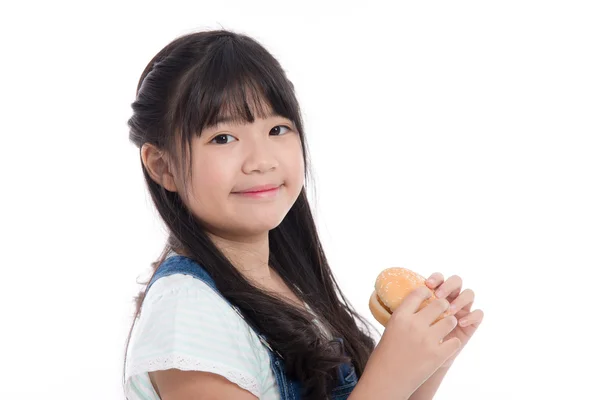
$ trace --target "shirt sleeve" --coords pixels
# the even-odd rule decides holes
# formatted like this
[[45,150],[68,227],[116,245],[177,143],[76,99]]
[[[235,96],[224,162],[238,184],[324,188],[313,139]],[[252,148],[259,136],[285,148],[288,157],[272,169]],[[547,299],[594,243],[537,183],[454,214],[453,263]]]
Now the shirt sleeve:
[[143,303],[139,318],[135,323],[127,358],[126,371],[126,380],[151,371],[172,369],[204,371],[218,374],[260,398],[262,377],[259,350],[261,345],[257,336],[225,300],[204,282],[187,275],[176,274],[158,279],[149,290]]

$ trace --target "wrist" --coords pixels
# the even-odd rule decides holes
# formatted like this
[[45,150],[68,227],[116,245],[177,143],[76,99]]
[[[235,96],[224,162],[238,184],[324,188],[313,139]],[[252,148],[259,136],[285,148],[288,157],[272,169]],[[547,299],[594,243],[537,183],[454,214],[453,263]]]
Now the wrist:
[[[409,400],[410,396],[414,390],[411,391],[401,386],[401,381],[395,376],[388,376],[388,370],[384,371],[372,368],[377,364],[369,366],[367,362],[367,366],[347,400],[370,400],[375,398],[379,400]],[[395,382],[394,386],[390,386],[389,382]]]

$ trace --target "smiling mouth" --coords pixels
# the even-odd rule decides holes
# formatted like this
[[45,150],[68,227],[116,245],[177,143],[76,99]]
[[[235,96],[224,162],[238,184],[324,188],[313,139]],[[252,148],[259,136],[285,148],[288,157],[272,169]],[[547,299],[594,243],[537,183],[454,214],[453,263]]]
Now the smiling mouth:
[[242,194],[262,193],[269,192],[279,189],[277,188],[279,187],[265,190],[252,191],[240,192]]
[[278,196],[281,189],[283,185],[270,189],[257,191],[233,192],[235,195],[247,198],[254,199],[265,199],[274,198]]
[[233,193],[238,194],[246,194],[259,193],[263,193],[275,191],[281,188],[282,184],[274,187],[272,185],[254,190],[249,190],[237,192],[233,192]]

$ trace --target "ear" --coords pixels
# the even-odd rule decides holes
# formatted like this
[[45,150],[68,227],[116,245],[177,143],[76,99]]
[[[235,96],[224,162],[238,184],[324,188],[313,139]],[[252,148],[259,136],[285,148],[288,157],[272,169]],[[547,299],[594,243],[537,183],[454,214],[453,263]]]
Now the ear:
[[175,184],[175,178],[168,162],[167,155],[164,151],[159,150],[156,146],[148,143],[144,143],[141,149],[141,155],[142,161],[150,176],[155,182],[171,192],[176,192],[177,188]]

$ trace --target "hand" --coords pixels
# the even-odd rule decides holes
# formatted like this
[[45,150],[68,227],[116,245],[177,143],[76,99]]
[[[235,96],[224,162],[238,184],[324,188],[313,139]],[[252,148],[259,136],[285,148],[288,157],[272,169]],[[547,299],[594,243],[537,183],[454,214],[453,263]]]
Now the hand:
[[471,312],[471,308],[474,301],[474,293],[471,289],[467,289],[461,292],[462,286],[462,280],[459,276],[453,275],[445,281],[441,273],[437,272],[432,274],[426,282],[426,286],[435,291],[436,297],[447,299],[450,303],[449,313],[458,319],[458,323],[454,329],[444,337],[444,341],[454,338],[458,338],[461,343],[461,348],[446,361],[443,366],[448,367],[452,364],[460,352],[468,342],[482,322],[484,314],[482,310],[478,309]]
[[369,358],[359,382],[352,393],[352,398],[407,399],[453,355],[461,346],[459,339],[442,340],[454,329],[457,321],[454,316],[445,317],[434,324],[437,318],[447,310],[449,303],[446,299],[434,299],[419,310],[424,301],[432,297],[431,290],[423,286],[419,286],[406,296],[399,306],[394,310],[386,326],[381,339]]

